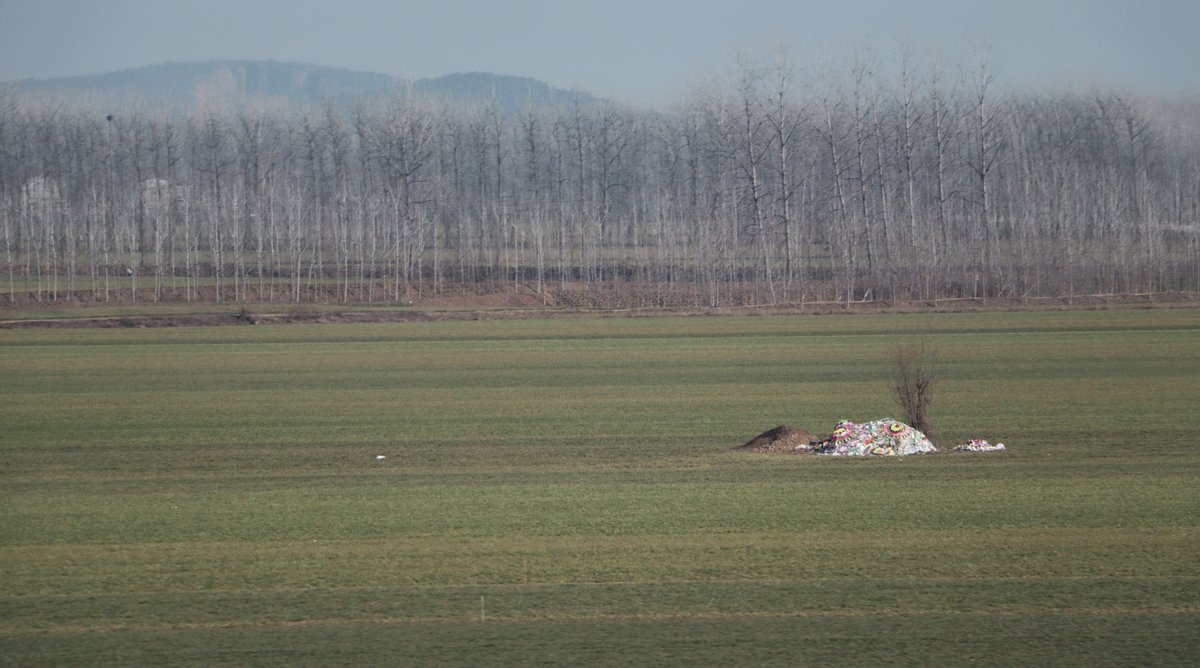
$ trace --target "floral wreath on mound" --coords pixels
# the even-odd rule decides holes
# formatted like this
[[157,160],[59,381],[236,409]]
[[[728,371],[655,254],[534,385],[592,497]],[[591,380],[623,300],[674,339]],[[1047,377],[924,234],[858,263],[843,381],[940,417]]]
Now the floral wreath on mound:
[[[799,451],[832,456],[900,456],[938,452],[925,434],[909,425],[891,418],[860,423],[844,419],[837,423],[829,438],[815,443],[798,445],[794,448]],[[970,452],[989,452],[1006,450],[1004,443],[992,444],[982,439],[973,439],[965,443],[954,447],[953,451]]]
[[829,439],[804,448],[822,455],[839,456],[898,456],[936,452],[936,448],[922,433],[908,425],[890,418],[863,423],[855,423],[849,420],[842,420],[838,422]]

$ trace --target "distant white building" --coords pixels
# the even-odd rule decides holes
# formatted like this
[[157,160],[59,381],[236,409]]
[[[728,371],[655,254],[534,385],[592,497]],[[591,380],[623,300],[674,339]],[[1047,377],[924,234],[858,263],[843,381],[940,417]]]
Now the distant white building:
[[142,181],[141,192],[142,201],[145,207],[146,214],[152,216],[165,213],[169,210],[172,196],[170,183],[166,179],[152,178]]
[[60,192],[56,182],[43,176],[36,176],[29,179],[22,187],[21,192],[22,206],[27,209],[38,210],[43,210],[52,206],[60,201]]

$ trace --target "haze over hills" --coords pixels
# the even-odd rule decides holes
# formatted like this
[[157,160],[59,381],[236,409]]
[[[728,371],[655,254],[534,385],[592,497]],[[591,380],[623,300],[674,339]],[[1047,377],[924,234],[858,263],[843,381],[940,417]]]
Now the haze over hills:
[[459,104],[484,104],[493,100],[503,113],[515,113],[531,105],[535,107],[566,105],[578,100],[590,103],[599,100],[589,93],[558,88],[531,78],[482,72],[460,73],[411,81],[385,74],[307,64],[269,61],[220,60],[192,62],[172,62],[100,74],[10,82],[18,92],[98,105],[142,105],[180,111],[226,106],[248,106],[266,108],[321,105],[327,102],[339,106],[395,94],[415,93],[442,97]]

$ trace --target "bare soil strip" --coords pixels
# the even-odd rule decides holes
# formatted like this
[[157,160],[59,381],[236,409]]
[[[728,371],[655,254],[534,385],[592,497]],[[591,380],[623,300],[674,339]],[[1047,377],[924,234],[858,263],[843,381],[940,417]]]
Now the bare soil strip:
[[965,299],[906,302],[877,301],[863,302],[820,302],[732,307],[698,308],[664,307],[596,309],[541,307],[458,308],[443,310],[353,310],[320,311],[311,306],[287,313],[253,313],[254,305],[245,305],[239,312],[196,314],[93,316],[72,317],[63,315],[63,308],[46,307],[58,317],[48,318],[3,318],[4,309],[0,309],[0,329],[65,328],[133,328],[211,326],[234,326],[306,323],[385,323],[484,320],[540,319],[587,316],[592,317],[715,316],[728,315],[807,315],[905,313],[1015,312],[1028,311],[1104,310],[1116,307],[1135,308],[1200,308],[1200,293],[1164,293],[1153,295],[1098,295],[1050,300],[991,299],[986,301]]

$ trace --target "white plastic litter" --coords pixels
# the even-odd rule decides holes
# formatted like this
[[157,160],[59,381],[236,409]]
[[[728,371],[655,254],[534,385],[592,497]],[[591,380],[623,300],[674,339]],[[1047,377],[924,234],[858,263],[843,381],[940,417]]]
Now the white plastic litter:
[[992,444],[983,439],[973,439],[965,443],[954,447],[953,450],[957,451],[978,452],[988,452],[1005,450],[1006,446],[1002,443]]

